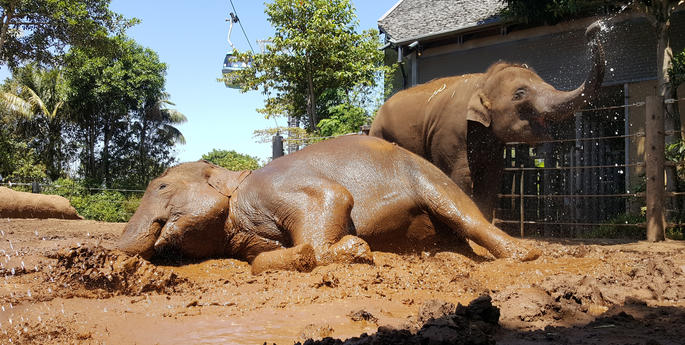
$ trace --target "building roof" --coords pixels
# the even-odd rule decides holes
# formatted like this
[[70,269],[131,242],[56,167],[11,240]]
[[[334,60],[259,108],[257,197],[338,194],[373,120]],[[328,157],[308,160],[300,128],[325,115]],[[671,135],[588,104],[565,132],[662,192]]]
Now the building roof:
[[381,31],[385,33],[390,42],[397,43],[402,43],[432,36],[436,36],[500,21],[499,13],[506,5],[500,0],[399,0],[393,7],[378,20],[378,25]]

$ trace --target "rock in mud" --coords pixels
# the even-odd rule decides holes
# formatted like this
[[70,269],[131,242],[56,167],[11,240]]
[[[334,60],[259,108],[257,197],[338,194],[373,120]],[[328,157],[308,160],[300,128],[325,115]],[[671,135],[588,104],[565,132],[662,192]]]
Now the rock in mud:
[[375,323],[377,323],[378,319],[373,315],[369,312],[363,309],[359,309],[349,313],[348,316],[352,320],[357,322],[364,321]]
[[121,252],[113,251],[97,246],[80,246],[61,250],[53,256],[59,261],[50,274],[54,280],[67,285],[72,288],[82,288],[100,295],[108,296],[117,295],[139,295],[146,292],[172,292],[176,286],[183,282],[175,273],[158,268],[138,256],[129,256]]
[[[498,322],[500,314],[499,309],[493,306],[490,297],[486,295],[473,300],[468,306],[459,305],[455,307],[450,303],[435,301],[429,301],[422,307],[423,317],[417,314],[416,319],[429,318],[415,334],[408,329],[394,329],[382,327],[373,335],[363,334],[359,337],[354,337],[343,341],[338,339],[326,338],[319,340],[308,339],[303,345],[338,345],[342,344],[353,345],[418,344],[438,345],[445,344],[467,345],[484,344],[495,344],[494,335],[498,328]],[[444,310],[449,312],[437,317],[430,316],[441,314]]]

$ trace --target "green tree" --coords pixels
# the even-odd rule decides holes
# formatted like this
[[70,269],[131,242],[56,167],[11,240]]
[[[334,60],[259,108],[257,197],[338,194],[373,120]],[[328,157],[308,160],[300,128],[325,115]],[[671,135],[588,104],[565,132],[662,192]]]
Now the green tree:
[[369,123],[371,118],[367,116],[365,109],[358,106],[354,106],[346,103],[334,106],[329,109],[330,114],[331,114],[329,118],[321,120],[318,125],[319,131],[322,136],[335,136],[358,132],[361,126]]
[[[164,164],[155,159],[160,154],[153,154],[161,148],[169,147],[178,144],[185,144],[185,138],[176,125],[187,122],[186,116],[177,110],[168,107],[176,105],[169,100],[170,95],[166,92],[153,92],[146,98],[143,105],[138,111],[138,120],[132,125],[132,129],[138,134],[138,155],[139,169],[138,174],[139,180],[137,185],[144,187],[150,181],[151,177],[156,176],[169,166],[171,162]],[[152,151],[153,155],[149,155]]]
[[258,54],[245,53],[237,55],[245,61],[251,61],[251,66],[240,73],[235,81],[242,86],[244,91],[261,89],[266,96],[265,108],[257,110],[268,116],[288,116],[300,118],[309,132],[314,132],[320,120],[328,117],[330,107],[346,102],[341,96],[358,87],[373,87],[387,68],[383,66],[383,53],[378,49],[377,30],[369,30],[358,33],[356,29],[358,22],[351,3],[347,0],[314,0],[310,1],[288,0],[276,0],[266,5],[266,13],[276,35],[271,37],[264,53]]
[[[122,171],[141,172],[140,165],[134,162],[141,157],[141,151],[148,159],[144,164],[164,168],[172,162],[171,151],[173,145],[182,141],[178,131],[170,128],[184,118],[161,116],[155,117],[154,109],[163,103],[166,66],[152,50],[143,47],[123,35],[110,38],[105,50],[88,47],[74,47],[66,56],[67,65],[65,72],[71,90],[69,105],[79,130],[78,135],[83,145],[81,164],[83,176],[93,184],[111,186],[115,183],[142,183],[150,170],[143,169],[142,176],[128,176],[123,181],[121,174],[113,176],[113,171]],[[170,114],[166,110],[161,114]]]
[[88,45],[98,45],[101,41],[106,39],[109,33],[121,33],[127,28],[137,23],[137,19],[127,20],[120,15],[109,10],[110,0],[0,0],[0,63],[5,63],[14,68],[24,61],[34,61],[40,63],[53,63],[57,57],[62,56],[67,46]]
[[47,168],[47,176],[54,180],[62,176],[68,163],[68,155],[63,134],[63,130],[66,124],[68,114],[63,108],[67,93],[66,84],[61,71],[57,69],[41,69],[34,64],[30,64],[23,67],[15,69],[11,79],[4,84],[0,96],[0,105],[5,111],[16,115],[15,120],[18,124],[17,131],[25,142],[35,149],[41,161]]
[[215,149],[210,152],[202,155],[202,159],[203,159],[232,171],[253,170],[258,169],[260,166],[258,158],[243,154],[238,153],[233,150],[219,150]]

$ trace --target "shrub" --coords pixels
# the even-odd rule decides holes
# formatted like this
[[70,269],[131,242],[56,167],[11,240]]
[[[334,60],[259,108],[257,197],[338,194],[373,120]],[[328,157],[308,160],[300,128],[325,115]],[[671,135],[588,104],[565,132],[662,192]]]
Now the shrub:
[[141,196],[133,194],[128,197],[121,193],[116,191],[102,191],[92,194],[78,181],[66,178],[60,178],[50,187],[44,190],[45,193],[60,195],[68,199],[80,215],[87,219],[109,222],[127,222],[131,217],[139,205]]

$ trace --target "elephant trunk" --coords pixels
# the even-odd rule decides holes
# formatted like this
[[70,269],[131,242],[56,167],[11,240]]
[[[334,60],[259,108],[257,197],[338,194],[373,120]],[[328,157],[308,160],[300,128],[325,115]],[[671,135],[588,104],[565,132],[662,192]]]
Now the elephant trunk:
[[581,86],[574,90],[566,92],[558,91],[548,97],[545,97],[547,104],[545,118],[551,121],[560,121],[571,117],[575,111],[588,104],[598,93],[604,78],[605,68],[605,55],[599,34],[601,27],[600,21],[596,21],[588,27],[585,34],[588,42],[592,57],[591,61],[592,65],[590,73],[588,77]]
[[127,224],[120,238],[117,243],[115,248],[124,252],[130,255],[139,255],[146,260],[151,258],[155,252],[155,243],[159,236],[164,223],[151,217],[148,212],[139,208],[131,219]]

